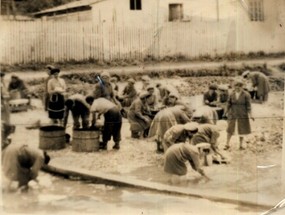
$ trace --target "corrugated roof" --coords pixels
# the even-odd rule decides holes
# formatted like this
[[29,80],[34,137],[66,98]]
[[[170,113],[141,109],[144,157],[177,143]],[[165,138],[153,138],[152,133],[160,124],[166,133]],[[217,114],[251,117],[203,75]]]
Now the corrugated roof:
[[32,14],[35,14],[33,15],[48,13],[59,11],[63,11],[68,9],[80,7],[85,6],[91,5],[98,2],[105,1],[103,0],[79,0],[77,1],[71,2],[66,4],[55,7],[48,9],[43,10]]

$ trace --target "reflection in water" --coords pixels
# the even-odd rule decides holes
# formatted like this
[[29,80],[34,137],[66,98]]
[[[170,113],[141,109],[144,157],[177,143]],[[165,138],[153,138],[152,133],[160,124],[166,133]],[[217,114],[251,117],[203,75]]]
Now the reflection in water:
[[[86,181],[74,181],[52,176],[41,172],[39,176],[39,184],[33,183],[31,188],[28,193],[12,192],[4,192],[2,207],[5,213],[38,214],[48,214],[52,213],[59,214],[124,214],[177,214],[179,211],[179,214],[212,214],[214,209],[216,213],[222,212],[226,214],[256,214],[257,209],[242,207],[237,209],[235,205],[213,202],[203,199],[161,194],[134,189],[121,187],[117,187],[99,184],[93,184]],[[192,183],[199,183],[199,180],[193,179]]]

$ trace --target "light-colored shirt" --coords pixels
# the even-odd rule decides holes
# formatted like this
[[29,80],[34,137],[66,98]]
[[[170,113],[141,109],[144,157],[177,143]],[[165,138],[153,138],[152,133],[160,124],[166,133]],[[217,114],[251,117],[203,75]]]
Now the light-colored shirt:
[[118,106],[115,105],[117,104],[115,104],[109,100],[105,98],[102,97],[94,100],[92,105],[91,108],[91,112],[96,112],[100,114],[104,114],[110,110],[111,109]]
[[53,78],[49,80],[47,86],[47,90],[49,94],[51,94],[57,92],[62,92],[62,93],[66,91],[66,85],[64,80],[60,78],[56,79],[57,78]]

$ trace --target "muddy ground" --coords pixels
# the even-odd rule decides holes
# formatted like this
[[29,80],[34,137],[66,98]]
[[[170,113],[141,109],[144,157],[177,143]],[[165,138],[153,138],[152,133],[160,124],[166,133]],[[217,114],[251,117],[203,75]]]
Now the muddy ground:
[[[200,180],[197,173],[189,169],[189,179],[186,183],[179,185],[188,188],[192,187],[207,190],[211,193],[219,191],[224,191],[240,195],[256,195],[260,198],[268,199],[277,197],[277,200],[281,195],[281,160],[283,125],[283,100],[284,96],[282,91],[272,91],[269,96],[269,101],[262,105],[254,103],[252,108],[255,121],[251,121],[252,127],[252,134],[246,138],[247,148],[245,151],[238,151],[238,140],[236,136],[233,137],[231,143],[234,149],[230,152],[224,152],[231,162],[227,165],[223,164],[219,165],[215,164],[204,168],[206,172],[212,180],[206,183]],[[123,123],[121,149],[117,151],[112,150],[112,141],[108,145],[108,150],[104,151],[89,153],[79,153],[71,151],[71,145],[67,145],[65,149],[50,152],[52,158],[51,163],[59,163],[62,165],[70,165],[76,167],[90,170],[106,172],[134,178],[168,184],[169,176],[163,173],[163,155],[155,153],[156,147],[153,139],[145,139],[135,140],[130,138],[129,123],[125,118]],[[33,99],[33,103],[34,109],[27,112],[12,113],[12,123],[17,125],[16,132],[13,136],[13,142],[20,142],[35,146],[39,146],[39,130],[28,130],[24,127],[40,119],[42,123],[48,123],[47,113],[43,111],[41,100]],[[174,77],[170,79],[154,79],[155,81],[173,85],[178,87],[183,96],[183,100],[189,103],[194,108],[198,108],[202,101],[202,98],[200,94],[191,97],[187,96],[185,90],[189,90],[192,82],[188,78]],[[226,121],[221,120],[217,123],[224,128],[219,139],[220,148],[222,149],[225,144],[226,138]],[[222,83],[228,80],[223,77],[210,77]],[[119,84],[121,90],[126,83],[123,82]],[[71,125],[66,131],[72,134]],[[140,82],[135,87],[140,88]],[[71,121],[68,122],[72,125]]]

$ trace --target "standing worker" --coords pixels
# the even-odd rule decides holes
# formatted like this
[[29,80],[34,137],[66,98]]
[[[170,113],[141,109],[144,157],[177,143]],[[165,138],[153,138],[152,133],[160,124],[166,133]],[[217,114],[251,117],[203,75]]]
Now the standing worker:
[[34,148],[29,147],[28,145],[16,144],[9,144],[4,150],[2,156],[2,164],[4,176],[9,180],[11,185],[11,181],[18,181],[18,187],[24,190],[27,190],[29,181],[36,179],[39,171],[43,165],[47,165],[49,163],[50,159],[49,155],[44,151]]
[[252,87],[257,89],[256,94],[257,92],[257,98],[258,98],[260,103],[262,103],[268,100],[268,95],[270,90],[268,77],[264,74],[260,72],[256,71],[255,72],[251,72],[247,70],[242,75],[243,78],[251,80],[253,86]]
[[[100,149],[105,150],[107,150],[107,144],[109,140],[110,141],[112,136],[115,143],[113,149],[119,150],[120,148],[121,135],[122,119],[122,115],[121,115],[119,107],[109,100],[105,98],[98,98],[93,101],[93,103],[91,107],[91,111],[93,115],[92,122],[92,126],[96,126],[96,119],[98,119],[103,113],[104,117],[104,125],[103,129],[102,136],[103,141],[100,146]],[[98,116],[95,116],[97,112]]]
[[64,105],[65,99],[66,85],[64,80],[61,78],[59,78],[60,69],[56,68],[53,69],[52,68],[50,72],[52,76],[52,77],[48,82],[48,84],[47,88],[49,96],[48,109],[49,118],[53,120],[54,123],[58,123],[61,124],[64,117],[65,109],[65,103]]
[[109,100],[115,104],[120,108],[121,108],[121,105],[119,101],[115,98],[115,94],[112,86],[110,82],[110,75],[108,72],[104,72],[99,76],[97,76],[98,81],[95,85],[95,89],[93,93],[93,95],[94,99],[101,98],[101,97],[105,98]]
[[48,71],[47,70],[48,77],[45,79],[44,84],[44,96],[43,100],[44,106],[45,111],[48,111],[49,93],[48,95],[48,81],[52,78],[51,71],[51,70],[55,68],[55,67],[51,65],[47,65],[46,67]]
[[227,133],[227,140],[226,145],[224,149],[229,151],[230,147],[230,140],[232,136],[235,132],[236,127],[237,127],[237,131],[239,135],[239,147],[240,151],[245,149],[243,145],[244,134],[245,135],[251,134],[250,117],[253,121],[254,119],[251,113],[251,101],[249,93],[243,90],[243,82],[240,80],[236,80],[234,86],[234,90],[230,95],[228,102],[227,111],[226,115],[227,115],[228,122]]
[[[90,108],[94,100],[95,99],[91,96],[87,96],[87,97],[80,94],[75,94],[71,96],[65,101],[66,110],[65,108],[64,127],[66,127],[68,121],[69,111],[71,111],[73,119],[73,129],[77,129],[81,128],[86,129],[89,127],[89,122]],[[79,119],[80,119],[81,117],[81,125]]]

